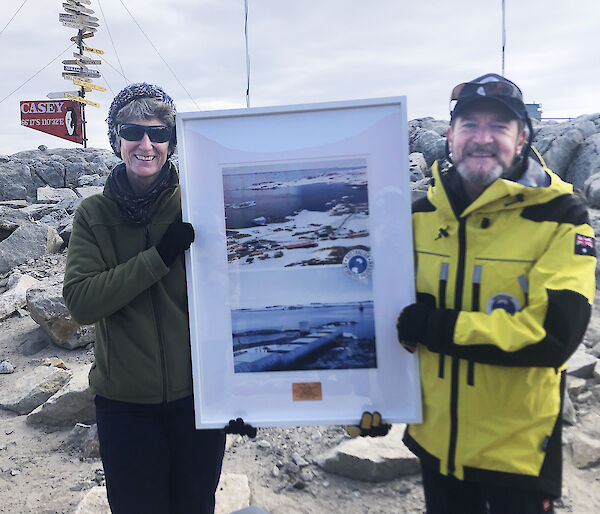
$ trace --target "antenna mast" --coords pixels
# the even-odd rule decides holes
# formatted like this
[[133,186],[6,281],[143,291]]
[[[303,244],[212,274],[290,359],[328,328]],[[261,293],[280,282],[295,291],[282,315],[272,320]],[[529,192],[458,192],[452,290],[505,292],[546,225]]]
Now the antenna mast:
[[505,15],[505,0],[502,0],[502,71],[501,75],[504,76],[505,74],[505,52],[506,38]]
[[244,0],[245,8],[245,41],[246,61],[247,81],[246,98],[247,108],[251,107],[250,106],[250,63],[248,49],[248,0]]

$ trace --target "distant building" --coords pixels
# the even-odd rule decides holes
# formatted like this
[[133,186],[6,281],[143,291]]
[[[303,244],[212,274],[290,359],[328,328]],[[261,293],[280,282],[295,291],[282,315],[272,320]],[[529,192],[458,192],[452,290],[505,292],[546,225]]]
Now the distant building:
[[526,105],[527,112],[530,118],[534,119],[541,120],[542,114],[542,105],[537,103],[529,103],[524,105]]

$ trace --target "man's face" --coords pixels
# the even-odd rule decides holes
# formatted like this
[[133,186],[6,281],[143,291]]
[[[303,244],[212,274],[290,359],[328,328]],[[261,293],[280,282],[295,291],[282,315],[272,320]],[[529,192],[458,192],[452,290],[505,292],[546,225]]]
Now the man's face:
[[468,107],[458,115],[453,124],[448,129],[448,142],[454,164],[463,179],[473,184],[486,187],[499,178],[507,174],[515,159],[520,153],[526,140],[526,130],[520,131],[517,120],[511,117],[509,111],[503,107],[488,103],[479,103],[471,107]]

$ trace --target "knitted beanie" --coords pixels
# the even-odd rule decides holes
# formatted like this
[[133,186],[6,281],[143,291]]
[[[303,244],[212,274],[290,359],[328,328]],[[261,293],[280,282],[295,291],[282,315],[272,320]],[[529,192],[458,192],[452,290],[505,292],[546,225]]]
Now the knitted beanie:
[[125,105],[138,98],[150,97],[158,99],[172,107],[175,112],[176,108],[173,99],[159,86],[146,83],[134,83],[125,87],[116,95],[111,104],[109,109],[107,121],[108,125],[108,133],[109,141],[113,150],[117,157],[121,157],[116,143],[117,133],[116,120],[117,114]]

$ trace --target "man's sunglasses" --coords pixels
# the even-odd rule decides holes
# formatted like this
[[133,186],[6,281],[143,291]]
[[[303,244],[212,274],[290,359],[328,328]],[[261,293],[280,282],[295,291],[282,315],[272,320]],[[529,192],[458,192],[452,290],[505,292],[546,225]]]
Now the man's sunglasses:
[[518,87],[507,82],[492,81],[483,83],[473,82],[461,83],[454,87],[452,91],[450,101],[456,101],[468,97],[475,96],[500,97],[514,98],[523,101],[522,94]]
[[124,139],[128,141],[140,141],[144,136],[144,134],[148,134],[150,141],[154,143],[163,143],[171,140],[173,132],[173,127],[165,126],[148,126],[130,123],[126,123],[118,126],[117,130],[117,134]]

